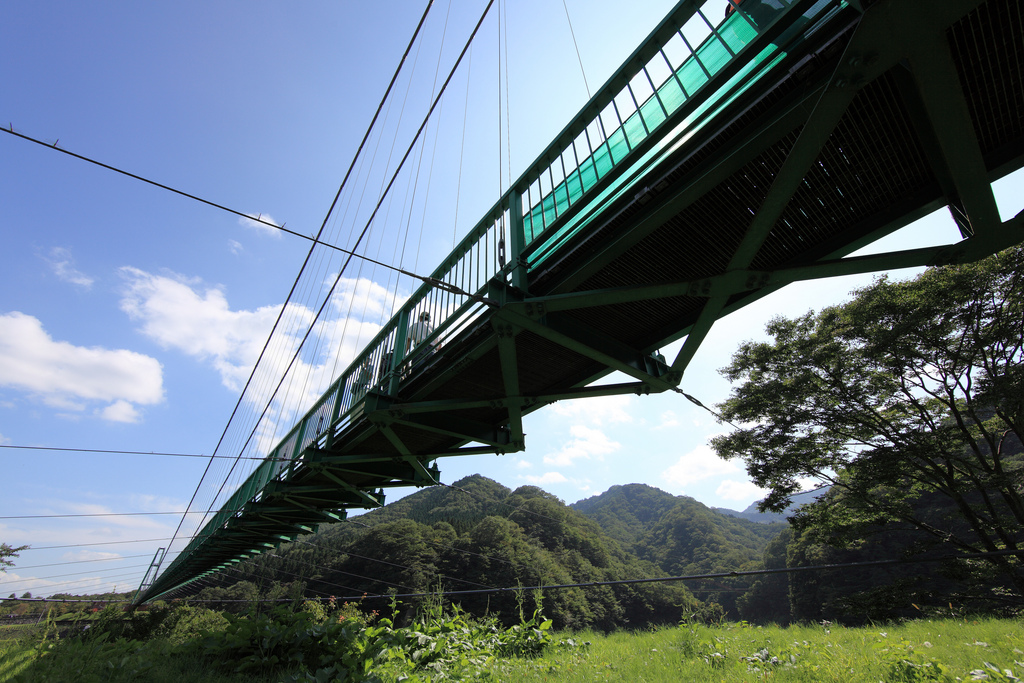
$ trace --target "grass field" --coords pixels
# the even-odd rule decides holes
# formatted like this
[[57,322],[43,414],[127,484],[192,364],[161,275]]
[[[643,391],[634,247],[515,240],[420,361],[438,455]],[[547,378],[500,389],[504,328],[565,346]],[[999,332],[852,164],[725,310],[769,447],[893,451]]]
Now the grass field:
[[[593,633],[558,633],[542,656],[531,659],[492,659],[460,680],[589,682],[594,681],[814,681],[883,681],[888,682],[980,680],[1009,681],[1024,679],[1024,621],[1000,619],[955,620],[946,619],[857,628],[816,625],[764,628],[744,624],[700,625],[604,635]],[[179,652],[164,641],[106,643],[102,649],[76,639],[42,644],[32,638],[8,639],[0,630],[0,681],[51,681],[65,683],[96,681],[147,681],[175,683],[317,680],[297,670],[271,675],[239,675],[214,673],[200,655]],[[406,681],[454,680],[442,673],[426,670]]]
[[858,628],[826,626],[754,627],[737,623],[718,627],[697,626],[636,633],[617,633],[609,635],[575,634],[573,640],[589,640],[592,644],[583,651],[553,649],[543,657],[532,661],[496,662],[494,668],[500,680],[517,681],[729,681],[889,681],[1018,680],[1012,676],[1024,677],[1024,621],[987,619],[976,621],[919,621],[898,625]]

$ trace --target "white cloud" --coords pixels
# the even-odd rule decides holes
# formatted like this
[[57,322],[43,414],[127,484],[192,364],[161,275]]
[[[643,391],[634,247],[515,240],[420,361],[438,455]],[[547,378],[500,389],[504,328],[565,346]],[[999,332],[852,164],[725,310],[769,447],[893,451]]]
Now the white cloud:
[[242,244],[236,240],[232,239],[229,239],[228,244],[229,249],[232,254],[236,255],[245,250]]
[[137,423],[141,416],[137,409],[129,402],[122,400],[118,400],[102,409],[98,413],[102,418],[110,421],[126,423]]
[[[342,277],[338,282],[332,298],[332,304],[339,315],[346,319],[353,318],[363,321],[379,321],[389,319],[404,303],[407,297],[403,294],[397,294],[367,278],[352,278]],[[329,282],[334,282],[335,274]]]
[[683,488],[689,485],[711,477],[727,475],[742,471],[736,463],[719,458],[708,444],[702,444],[690,452],[680,457],[678,461],[664,471],[662,475],[666,481],[678,488]]
[[544,464],[563,467],[572,465],[576,459],[588,459],[595,456],[599,457],[617,451],[622,445],[612,440],[601,430],[581,425],[574,425],[569,429],[573,439],[562,445],[561,449],[554,453],[548,454],[543,457]]
[[[530,469],[534,466],[530,461],[520,458],[514,458],[514,466],[518,469]],[[0,443],[2,443],[2,436],[0,436]]]
[[70,551],[63,554],[61,559],[66,562],[74,562],[104,560],[113,560],[121,558],[121,554],[113,552],[106,552],[90,550],[80,550],[78,551]]
[[557,402],[547,410],[557,415],[575,420],[579,420],[600,426],[613,423],[629,423],[635,420],[628,410],[633,404],[633,395],[614,395]]
[[555,471],[551,471],[541,475],[524,475],[521,478],[530,483],[538,486],[552,484],[563,483],[569,480],[565,476],[560,473]]
[[75,268],[75,262],[70,250],[62,247],[55,247],[50,250],[49,258],[45,259],[58,279],[86,289],[90,289],[95,280]]
[[[222,287],[204,285],[201,280],[172,273],[157,275],[127,266],[120,270],[126,284],[120,308],[141,325],[139,330],[165,348],[176,349],[205,363],[217,371],[225,388],[238,392],[245,386],[282,308],[278,304],[251,310],[233,310]],[[305,411],[380,330],[380,323],[362,318],[380,317],[388,293],[370,280],[342,279],[327,318],[316,321],[310,340],[292,366],[288,379],[277,392],[267,418],[257,427],[257,451],[264,452],[272,447],[301,411]],[[292,360],[316,314],[301,304],[289,304],[276,328],[245,399],[250,405],[265,405]],[[365,310],[339,310],[339,305],[347,307],[347,296],[369,295]]]
[[743,501],[748,503],[761,499],[766,495],[768,491],[757,486],[752,481],[739,481],[730,479],[722,482],[716,490],[716,495],[726,500],[737,501]]
[[181,276],[170,276],[153,275],[132,267],[123,267],[121,272],[128,282],[128,287],[120,306],[131,318],[142,322],[142,332],[166,348],[175,348],[194,356],[214,359],[215,364],[232,364],[243,363],[250,367],[257,357],[279,311],[280,306],[266,306],[253,311],[231,311],[224,293],[216,287],[205,288],[201,293],[196,290],[202,285],[198,280],[189,280]]
[[665,429],[677,428],[680,424],[678,417],[673,410],[666,410],[660,416],[660,423],[653,428],[658,430]]
[[48,405],[71,411],[84,411],[92,402],[106,402],[111,405],[97,411],[102,418],[123,421],[133,410],[137,420],[137,405],[153,405],[163,400],[162,367],[155,358],[127,350],[111,350],[98,347],[87,348],[52,339],[38,319],[17,311],[0,316],[0,385],[27,391]]
[[239,217],[238,221],[240,225],[249,228],[254,229],[262,234],[279,238],[282,236],[282,231],[265,223],[270,223],[274,225],[281,225],[268,214],[255,214],[249,213],[250,218],[245,218]]

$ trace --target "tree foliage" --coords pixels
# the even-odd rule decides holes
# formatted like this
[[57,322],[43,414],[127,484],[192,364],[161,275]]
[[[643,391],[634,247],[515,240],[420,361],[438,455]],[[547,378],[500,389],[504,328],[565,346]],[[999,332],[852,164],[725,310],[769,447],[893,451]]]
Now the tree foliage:
[[[771,491],[760,508],[780,511],[806,477],[833,483],[837,494],[805,508],[795,519],[799,528],[812,531],[812,540],[852,548],[869,532],[892,522],[898,529],[914,531],[918,551],[926,548],[978,552],[1020,550],[1024,535],[1024,473],[1019,436],[1024,425],[1024,249],[1017,247],[977,263],[934,268],[907,282],[894,282],[884,278],[857,292],[849,303],[793,319],[777,318],[767,326],[773,341],[744,343],[722,373],[736,384],[730,398],[718,407],[725,419],[749,425],[712,441],[720,457],[744,459],[754,483]],[[1018,555],[990,558],[1020,596],[1024,591],[1024,574]]]
[[13,547],[5,543],[0,543],[0,573],[5,572],[7,567],[14,566],[13,558],[16,558],[21,551],[28,549],[29,546],[26,545],[18,547]]

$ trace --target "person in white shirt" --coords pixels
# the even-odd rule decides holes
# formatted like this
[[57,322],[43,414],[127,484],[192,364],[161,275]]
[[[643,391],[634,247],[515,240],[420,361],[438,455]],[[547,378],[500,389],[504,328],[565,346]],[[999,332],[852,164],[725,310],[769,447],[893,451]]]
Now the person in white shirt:
[[406,343],[406,354],[413,348],[425,342],[427,338],[433,332],[433,328],[430,322],[430,314],[425,311],[421,312],[417,321],[410,325],[408,332]]

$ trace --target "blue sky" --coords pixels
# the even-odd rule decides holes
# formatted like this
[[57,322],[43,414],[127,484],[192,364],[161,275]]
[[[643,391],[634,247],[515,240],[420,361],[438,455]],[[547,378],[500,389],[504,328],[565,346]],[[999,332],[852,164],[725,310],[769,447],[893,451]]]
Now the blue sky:
[[[384,269],[353,264],[344,274],[296,374],[257,422],[276,379],[342,265],[339,255],[316,251],[283,318],[279,340],[225,433],[242,388],[308,252],[308,242],[5,134],[0,144],[0,415],[0,445],[192,454],[253,455],[272,444],[418,284]],[[316,233],[424,6],[421,1],[380,3],[21,3],[7,8],[0,29],[0,61],[5,67],[0,123],[33,137],[308,235]],[[524,168],[585,102],[672,6],[664,0],[578,2],[566,0],[587,79],[584,83],[561,2],[496,4],[401,180],[360,248],[380,261],[427,274]],[[0,542],[34,545],[0,581],[0,595],[135,587],[156,548],[174,533],[180,515],[16,519],[12,516],[184,511],[204,472],[206,459],[2,448]],[[760,496],[738,465],[714,458],[706,441],[725,427],[676,394],[563,402],[526,418],[527,452],[440,462],[446,483],[477,471],[511,487],[534,482],[570,503],[623,483],[642,482],[713,505],[742,509]],[[475,0],[437,1],[368,151],[325,231],[325,240],[351,246],[380,191],[486,3]],[[870,276],[800,285],[775,294],[717,324],[685,376],[683,388],[710,406],[726,397],[730,388],[718,373],[740,341],[759,337],[768,318],[837,303]],[[203,510],[231,491],[256,461],[216,460],[197,492],[194,508]],[[941,211],[891,238],[887,248],[953,241],[957,232]],[[1022,179],[1010,176],[995,187],[1004,217],[1022,210]],[[508,69],[508,96],[496,89],[499,49]],[[199,521],[192,515],[181,527],[187,537]],[[498,8],[508,44],[498,38]]]

